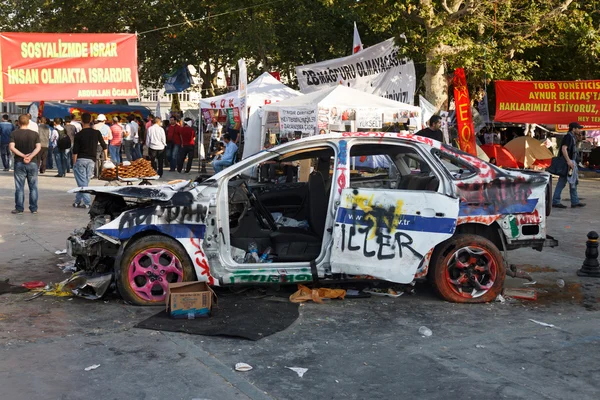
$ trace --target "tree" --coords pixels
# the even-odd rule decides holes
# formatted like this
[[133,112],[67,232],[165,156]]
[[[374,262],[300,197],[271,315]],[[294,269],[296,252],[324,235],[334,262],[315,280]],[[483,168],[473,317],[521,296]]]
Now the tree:
[[[519,0],[406,0],[402,2],[373,0],[357,1],[357,10],[372,29],[393,33],[401,50],[400,55],[426,65],[422,81],[425,95],[438,109],[447,104],[450,74],[455,67],[466,67],[469,80],[481,84],[484,78],[526,79],[536,62],[518,56],[524,51],[537,45],[545,27],[554,22],[564,14],[574,0],[541,0],[537,1]],[[335,6],[335,0],[327,0],[330,5]]]

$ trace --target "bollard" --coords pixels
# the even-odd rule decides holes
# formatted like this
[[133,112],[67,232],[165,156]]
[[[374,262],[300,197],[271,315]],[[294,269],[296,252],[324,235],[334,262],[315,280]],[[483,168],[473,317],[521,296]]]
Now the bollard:
[[600,265],[598,261],[598,240],[599,236],[597,232],[591,230],[587,235],[586,249],[585,254],[586,257],[581,268],[577,272],[577,276],[588,277],[600,277]]

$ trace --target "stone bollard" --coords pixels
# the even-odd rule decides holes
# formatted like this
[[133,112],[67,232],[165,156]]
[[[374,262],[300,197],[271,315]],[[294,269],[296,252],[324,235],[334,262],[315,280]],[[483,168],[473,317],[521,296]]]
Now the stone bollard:
[[598,261],[598,245],[599,247],[598,241],[599,237],[598,233],[594,231],[590,231],[587,235],[586,249],[585,254],[586,257],[581,268],[577,272],[577,276],[588,277],[600,277],[600,265]]

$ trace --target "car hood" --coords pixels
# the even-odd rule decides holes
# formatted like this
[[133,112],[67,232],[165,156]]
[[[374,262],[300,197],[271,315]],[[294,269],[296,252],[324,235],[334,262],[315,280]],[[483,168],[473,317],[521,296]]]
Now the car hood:
[[[87,193],[96,195],[97,194],[109,194],[123,197],[162,201],[168,201],[172,199],[174,195],[193,182],[187,180],[171,184],[152,186],[99,186],[81,187],[69,190],[68,193]],[[201,190],[203,185],[199,185],[197,188]]]

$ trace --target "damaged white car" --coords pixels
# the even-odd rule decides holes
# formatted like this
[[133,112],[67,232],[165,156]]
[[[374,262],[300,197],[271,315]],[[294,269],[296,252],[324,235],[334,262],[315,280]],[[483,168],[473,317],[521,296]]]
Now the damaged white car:
[[169,283],[194,280],[205,281],[214,286],[375,279],[404,284],[428,277],[442,298],[456,302],[488,302],[501,292],[507,269],[506,252],[523,246],[541,250],[545,246],[558,244],[546,235],[546,218],[550,212],[551,176],[544,172],[499,169],[477,158],[427,138],[403,133],[360,132],[316,136],[287,143],[258,153],[201,182],[188,181],[163,186],[87,187],[72,190],[94,194],[90,223],[68,238],[68,250],[77,260],[76,267],[91,273],[112,273],[123,299],[135,304],[150,305],[164,302]]

